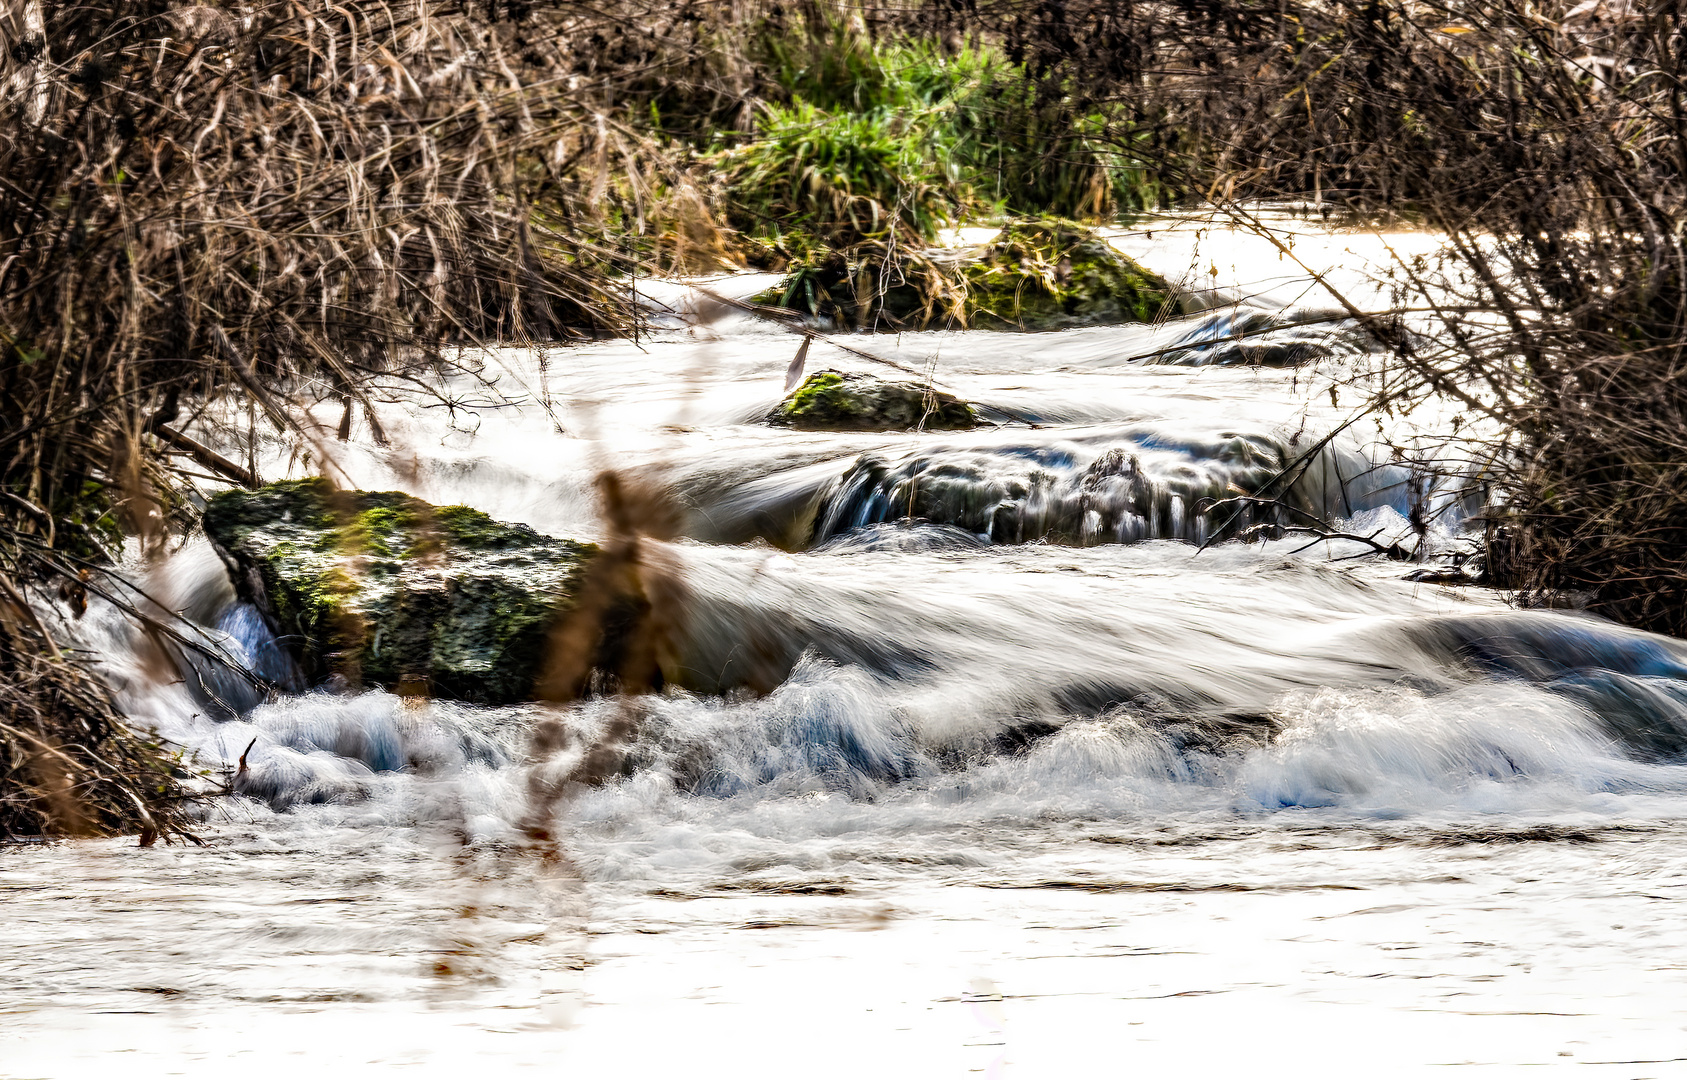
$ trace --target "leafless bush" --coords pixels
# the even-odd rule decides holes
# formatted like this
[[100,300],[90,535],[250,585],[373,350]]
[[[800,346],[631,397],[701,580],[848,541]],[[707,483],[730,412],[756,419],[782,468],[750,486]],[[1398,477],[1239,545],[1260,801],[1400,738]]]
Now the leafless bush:
[[[56,580],[72,587],[109,567],[126,534],[153,540],[186,515],[182,492],[194,470],[249,484],[252,470],[190,437],[183,427],[218,403],[249,408],[252,420],[321,447],[323,438],[302,407],[328,398],[344,406],[338,436],[345,439],[360,406],[380,438],[368,393],[380,378],[426,387],[452,344],[590,335],[626,329],[635,316],[612,275],[624,267],[606,229],[605,190],[623,163],[610,157],[614,97],[688,47],[679,15],[660,5],[596,7],[562,0],[484,5],[443,0],[272,0],[220,7],[109,0],[59,4],[12,0],[0,7],[0,573],[17,582]],[[0,650],[0,679],[55,698],[39,715],[86,728],[110,719],[106,699],[51,689],[87,681],[55,642],[25,634]]]
[[1549,6],[1458,4],[1335,5],[1345,21],[1315,28],[1344,47],[1302,56],[1276,86],[1298,87],[1313,120],[1298,137],[1287,114],[1254,130],[1252,141],[1274,155],[1254,160],[1263,177],[1244,182],[1285,187],[1285,174],[1355,208],[1411,214],[1448,235],[1449,247],[1441,266],[1402,264],[1406,293],[1436,309],[1427,339],[1396,341],[1395,376],[1374,404],[1388,410],[1410,409],[1430,395],[1460,402],[1463,420],[1487,419],[1501,433],[1487,451],[1498,496],[1490,520],[1489,579],[1520,589],[1526,602],[1552,601],[1564,590],[1589,594],[1594,608],[1633,624],[1676,634],[1687,632],[1687,356],[1687,254],[1681,245],[1687,210],[1687,54],[1678,4]]
[[1224,210],[1255,198],[1305,200],[1324,213],[1385,214],[1446,233],[1446,257],[1400,263],[1403,306],[1421,308],[1414,337],[1388,312],[1354,311],[1394,352],[1387,380],[1371,403],[1377,410],[1410,411],[1434,396],[1463,408],[1453,422],[1499,432],[1484,454],[1494,495],[1488,560],[1491,580],[1517,588],[1527,602],[1551,601],[1564,590],[1589,594],[1595,609],[1648,629],[1687,634],[1687,251],[1687,33],[1679,0],[1595,0],[1546,4],[1345,0],[1285,5],[1216,1],[1142,5],[1128,0],[1006,0],[980,4],[971,32],[999,35],[1048,81],[1095,98],[1133,101],[1176,133],[1163,143],[1160,165]]
[[189,836],[183,763],[149,736],[130,730],[101,683],[77,663],[64,661],[51,632],[10,577],[0,573],[0,711],[0,840],[49,836],[85,836],[140,831],[142,843]]

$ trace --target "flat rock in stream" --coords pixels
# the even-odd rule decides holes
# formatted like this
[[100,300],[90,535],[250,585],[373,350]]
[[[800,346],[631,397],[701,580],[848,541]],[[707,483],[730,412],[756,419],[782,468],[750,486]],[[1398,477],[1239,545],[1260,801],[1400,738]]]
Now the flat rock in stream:
[[812,374],[778,405],[768,418],[769,423],[807,430],[853,431],[930,430],[961,430],[976,427],[979,418],[972,407],[955,396],[913,383],[885,381],[872,376],[826,370]]
[[543,535],[524,525],[502,523],[466,506],[438,507],[399,492],[334,491],[324,479],[277,482],[255,491],[229,491],[213,497],[204,515],[204,529],[228,564],[239,592],[261,610],[313,683],[338,674],[350,683],[395,686],[420,678],[434,695],[481,703],[507,703],[530,698],[550,626],[573,607],[595,546]]
[[1359,357],[1373,344],[1365,330],[1342,313],[1327,311],[1270,311],[1238,307],[1209,313],[1168,348],[1151,357],[1148,363],[1185,366],[1230,366],[1287,367],[1339,357]]

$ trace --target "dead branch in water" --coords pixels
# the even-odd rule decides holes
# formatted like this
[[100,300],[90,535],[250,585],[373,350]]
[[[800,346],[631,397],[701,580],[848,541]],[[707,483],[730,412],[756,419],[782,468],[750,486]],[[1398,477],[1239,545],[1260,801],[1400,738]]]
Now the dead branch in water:
[[536,727],[532,742],[527,811],[521,825],[531,841],[553,843],[552,824],[568,793],[582,785],[599,785],[618,773],[625,744],[635,735],[642,711],[635,695],[661,690],[665,684],[664,668],[674,664],[685,614],[686,597],[682,581],[651,558],[649,539],[673,536],[676,510],[664,492],[632,484],[610,469],[597,478],[607,536],[588,569],[575,605],[551,628],[535,698],[560,708],[594,691],[611,693],[614,702],[607,722],[569,768],[558,771],[552,760],[575,746],[575,740],[559,716],[548,717]]

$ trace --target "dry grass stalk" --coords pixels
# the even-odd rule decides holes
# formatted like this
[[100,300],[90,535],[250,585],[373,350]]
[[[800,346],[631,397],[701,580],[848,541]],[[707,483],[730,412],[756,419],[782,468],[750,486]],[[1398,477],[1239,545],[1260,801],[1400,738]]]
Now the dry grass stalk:
[[128,728],[102,684],[74,659],[67,657],[16,584],[0,573],[0,841],[49,836],[97,836],[139,830],[143,845],[162,839],[191,838],[182,783],[187,774],[178,758],[161,750],[156,740]]

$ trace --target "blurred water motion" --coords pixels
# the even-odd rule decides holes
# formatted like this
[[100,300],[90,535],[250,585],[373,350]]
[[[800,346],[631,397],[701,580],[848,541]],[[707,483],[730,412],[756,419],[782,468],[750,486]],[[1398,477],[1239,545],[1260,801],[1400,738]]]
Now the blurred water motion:
[[[339,463],[363,489],[399,488],[574,538],[602,537],[591,480],[604,466],[660,486],[683,508],[680,536],[645,549],[687,588],[680,676],[665,693],[486,709],[404,693],[311,691],[202,541],[151,572],[151,588],[253,671],[292,691],[268,698],[200,663],[203,685],[156,683],[132,627],[96,603],[77,632],[106,659],[136,717],[229,772],[237,794],[211,806],[206,849],[142,850],[105,843],[0,853],[9,947],[0,972],[0,1060],[7,1075],[92,1075],[117,1049],[194,1074],[246,1055],[260,1074],[345,1060],[437,1070],[538,1065],[740,1074],[749,1041],[823,1076],[901,1069],[1070,1068],[1105,1029],[1122,1065],[1177,1064],[1194,1045],[1222,1065],[1311,1029],[1392,1041],[1402,1062],[1640,1060],[1677,1053],[1679,970],[1658,960],[1687,943],[1671,906],[1687,893],[1687,646],[1568,613],[1512,611],[1493,593],[1420,584],[1361,544],[1294,537],[1197,549],[1220,531],[1206,503],[1278,472],[1342,419],[1304,370],[1232,365],[1222,318],[1044,334],[913,334],[855,342],[1022,422],[965,434],[803,434],[758,423],[780,396],[796,339],[723,310],[711,322],[644,340],[492,358],[531,398],[472,429],[435,411],[389,409],[390,448],[354,439]],[[1454,546],[1469,503],[1347,433],[1324,444],[1291,502],[1360,534]],[[567,734],[555,770],[630,716],[609,783],[567,790],[555,849],[536,854],[530,829],[531,731],[548,719]],[[1335,323],[1301,362],[1339,363],[1364,351]],[[808,366],[872,371],[873,364],[817,341]],[[1295,1040],[1302,1061],[1338,1064],[1345,1041]],[[696,317],[683,287],[650,285],[650,296]],[[277,443],[259,471],[282,476],[289,451]],[[1176,366],[1128,361],[1176,347]]]

